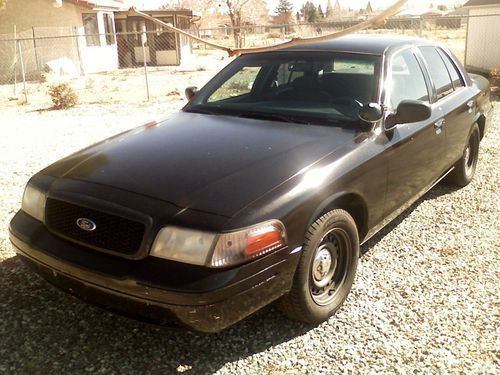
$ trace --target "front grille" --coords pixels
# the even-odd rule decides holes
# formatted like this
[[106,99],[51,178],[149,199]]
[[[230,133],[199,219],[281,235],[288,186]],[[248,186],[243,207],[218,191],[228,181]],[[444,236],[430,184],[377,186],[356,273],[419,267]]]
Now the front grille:
[[[70,240],[103,250],[126,254],[129,255],[136,253],[140,248],[145,232],[145,224],[118,216],[54,199],[49,198],[46,202],[46,209],[45,218],[47,227],[53,232]],[[95,230],[87,231],[80,228],[77,224],[79,218],[90,219],[95,225]]]

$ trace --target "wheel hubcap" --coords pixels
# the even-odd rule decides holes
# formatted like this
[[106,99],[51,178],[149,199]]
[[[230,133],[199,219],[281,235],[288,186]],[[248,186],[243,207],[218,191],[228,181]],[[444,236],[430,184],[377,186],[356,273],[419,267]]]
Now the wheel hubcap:
[[464,161],[466,166],[468,166],[470,161],[471,150],[470,149],[470,144],[466,149],[464,153]]
[[475,165],[475,155],[476,145],[475,140],[472,136],[467,147],[464,152],[463,158],[464,164],[465,174],[470,177],[473,173]]
[[337,259],[337,252],[335,248],[331,248],[326,245],[322,245],[318,250],[314,259],[313,264],[313,270],[312,268],[314,284],[318,287],[323,287],[327,285],[333,275],[336,267]]

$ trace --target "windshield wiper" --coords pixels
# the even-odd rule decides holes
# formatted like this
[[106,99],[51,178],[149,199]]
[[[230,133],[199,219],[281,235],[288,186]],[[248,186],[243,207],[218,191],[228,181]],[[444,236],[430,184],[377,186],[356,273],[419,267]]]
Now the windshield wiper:
[[320,122],[321,125],[333,126],[338,127],[346,128],[350,128],[357,124],[359,120],[349,119],[322,119]]
[[255,119],[269,120],[274,121],[289,122],[303,124],[310,124],[310,122],[306,120],[300,118],[296,118],[296,117],[277,114],[272,113],[256,112],[241,112],[234,115],[241,117]]
[[208,110],[206,109],[192,108],[188,108],[183,110],[186,112],[191,113],[205,114],[212,115],[219,114],[215,111]]
[[321,125],[343,127],[352,127],[355,120],[328,119],[312,118],[305,118],[273,113],[249,111],[228,110],[224,108],[218,108],[210,109],[193,107],[195,108],[188,108],[183,110],[186,112],[213,115],[234,116],[253,119],[257,119],[290,123],[294,123],[310,125],[312,124]]

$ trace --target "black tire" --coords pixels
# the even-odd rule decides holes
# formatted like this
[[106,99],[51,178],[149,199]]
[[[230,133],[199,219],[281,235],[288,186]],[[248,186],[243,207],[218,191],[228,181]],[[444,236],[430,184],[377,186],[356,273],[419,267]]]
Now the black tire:
[[467,144],[459,161],[455,164],[454,169],[450,174],[447,180],[449,183],[459,187],[464,187],[470,183],[474,176],[478,159],[480,138],[480,132],[477,124],[475,124],[472,129]]
[[359,256],[359,239],[356,225],[353,219],[345,210],[336,209],[327,213],[318,219],[311,225],[306,234],[302,252],[290,292],[281,299],[281,309],[291,319],[309,323],[317,324],[326,320],[338,310],[348,296],[354,280]]

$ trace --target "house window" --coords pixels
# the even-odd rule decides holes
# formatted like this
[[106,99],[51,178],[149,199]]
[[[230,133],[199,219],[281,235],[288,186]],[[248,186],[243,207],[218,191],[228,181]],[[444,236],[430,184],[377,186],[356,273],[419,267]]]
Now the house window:
[[104,21],[105,33],[106,39],[106,43],[107,45],[111,45],[115,44],[115,38],[113,26],[113,18],[111,14],[103,13]]
[[82,18],[86,40],[87,46],[100,46],[99,35],[99,31],[98,27],[97,14],[93,13],[91,14],[82,14]]

